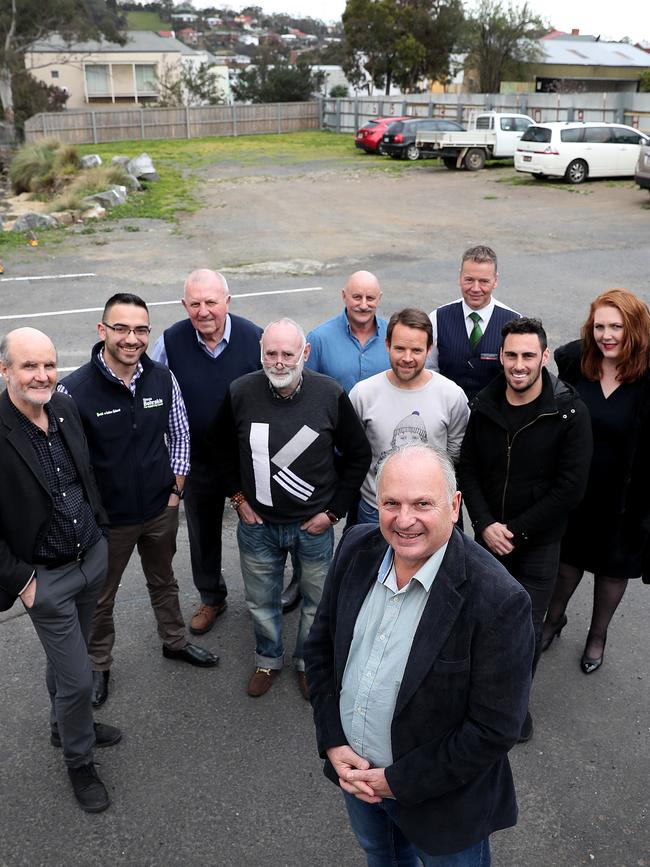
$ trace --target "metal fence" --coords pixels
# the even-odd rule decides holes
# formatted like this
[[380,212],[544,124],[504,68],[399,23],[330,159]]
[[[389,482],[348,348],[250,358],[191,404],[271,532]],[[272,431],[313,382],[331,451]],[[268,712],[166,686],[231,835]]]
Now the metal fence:
[[72,110],[55,113],[40,113],[28,119],[25,124],[25,139],[29,142],[53,137],[64,143],[85,144],[140,139],[189,139],[206,136],[229,136],[276,133],[284,133],[321,128],[321,111],[319,103],[315,101],[253,105],[230,105],[172,108],[140,108],[93,110]]
[[608,92],[581,94],[548,94],[526,93],[498,94],[420,94],[404,96],[362,97],[337,99],[325,98],[321,101],[321,123],[324,128],[344,132],[353,132],[372,118],[379,116],[402,116],[448,118],[467,124],[471,112],[491,110],[529,114],[536,122],[553,121],[601,121],[625,123],[650,133],[650,95],[627,92]]

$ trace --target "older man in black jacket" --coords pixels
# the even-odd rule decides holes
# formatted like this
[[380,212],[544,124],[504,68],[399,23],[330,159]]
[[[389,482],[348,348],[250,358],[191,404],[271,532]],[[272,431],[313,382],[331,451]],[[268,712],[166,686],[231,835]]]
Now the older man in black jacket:
[[331,565],[318,611],[305,649],[306,668],[321,756],[326,759],[325,774],[342,788],[351,824],[370,864],[398,864],[413,867],[421,860],[425,867],[489,867],[489,834],[516,823],[517,807],[507,753],[518,738],[527,705],[533,647],[530,603],[526,593],[491,555],[455,528],[460,502],[452,465],[445,453],[428,445],[409,445],[391,453],[377,473],[380,530],[370,524],[353,527],[344,536]]
[[108,746],[118,742],[122,733],[113,726],[93,724],[91,701],[92,673],[86,645],[93,611],[104,579],[107,563],[107,544],[100,526],[107,523],[89,463],[88,449],[79,416],[72,399],[56,393],[56,350],[47,335],[29,327],[10,332],[0,343],[0,370],[7,386],[0,399],[0,610],[8,609],[19,595],[47,655],[46,680],[51,699],[51,743],[62,751],[78,804],[87,812],[99,812],[109,807],[109,797],[92,764],[93,746]]
[[[549,357],[546,334],[540,320],[521,318],[507,323],[502,330],[501,360],[504,371],[470,402],[471,415],[462,448],[458,471],[460,484],[477,540],[492,552],[528,592],[531,598],[536,644],[533,672],[539,658],[543,620],[557,574],[560,544],[570,510],[579,504],[585,491],[592,451],[591,427],[588,410],[572,387],[560,381],[544,369]],[[529,713],[520,739],[525,742],[532,734],[532,720]]]

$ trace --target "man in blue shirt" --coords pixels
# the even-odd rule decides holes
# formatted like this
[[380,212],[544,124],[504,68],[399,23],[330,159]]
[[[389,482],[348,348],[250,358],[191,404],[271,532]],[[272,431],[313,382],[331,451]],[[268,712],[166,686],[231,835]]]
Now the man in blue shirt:
[[382,296],[379,282],[375,275],[367,271],[358,271],[351,275],[342,291],[342,296],[345,307],[341,313],[320,325],[308,333],[307,340],[311,347],[310,355],[306,363],[307,368],[330,376],[338,381],[348,393],[360,381],[387,369],[389,365],[388,354],[385,343],[387,322],[375,314]]

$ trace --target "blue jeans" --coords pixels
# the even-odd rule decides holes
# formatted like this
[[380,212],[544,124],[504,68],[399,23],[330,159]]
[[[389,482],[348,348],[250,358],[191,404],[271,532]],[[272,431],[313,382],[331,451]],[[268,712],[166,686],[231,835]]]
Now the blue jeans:
[[366,854],[368,867],[419,867],[420,862],[426,867],[490,867],[491,861],[489,842],[488,838],[463,851],[447,855],[430,855],[416,848],[404,835],[393,819],[396,803],[390,799],[384,799],[380,804],[368,804],[344,792],[344,796],[351,825],[358,842]]
[[361,497],[357,512],[357,524],[366,523],[379,524],[379,514],[377,509],[371,506]]
[[299,567],[299,583],[302,599],[297,640],[293,658],[295,667],[304,672],[303,646],[311,627],[322,592],[324,581],[332,558],[334,533],[330,526],[323,534],[314,535],[300,529],[301,522],[285,524],[246,524],[240,521],[237,530],[241,569],[245,590],[246,601],[252,618],[256,643],[255,666],[277,670],[283,667],[282,616],[281,596],[286,555],[290,554]]

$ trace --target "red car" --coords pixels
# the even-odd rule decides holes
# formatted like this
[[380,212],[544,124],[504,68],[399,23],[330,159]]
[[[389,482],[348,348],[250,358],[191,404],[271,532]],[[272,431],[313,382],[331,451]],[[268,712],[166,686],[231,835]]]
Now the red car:
[[355,138],[355,146],[363,150],[367,153],[372,153],[383,154],[382,138],[388,127],[392,123],[396,121],[409,119],[403,116],[397,117],[393,116],[391,117],[380,117],[372,119],[357,131]]

